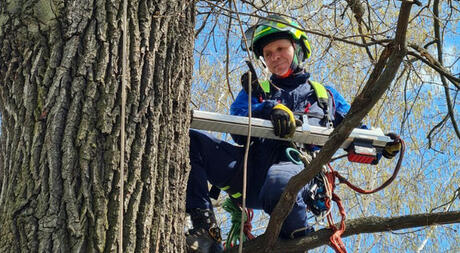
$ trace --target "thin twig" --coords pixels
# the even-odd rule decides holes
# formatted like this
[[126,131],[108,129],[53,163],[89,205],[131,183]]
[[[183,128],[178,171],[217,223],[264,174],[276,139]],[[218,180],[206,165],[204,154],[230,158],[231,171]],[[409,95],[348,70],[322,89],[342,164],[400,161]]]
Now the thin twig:
[[[231,88],[229,74],[229,69],[230,59],[229,52],[230,50],[229,45],[229,41],[230,33],[232,25],[232,17],[230,14],[228,22],[228,26],[226,36],[226,61],[225,68],[227,88],[232,98],[232,101],[236,100],[235,99],[234,95]],[[229,9],[231,9],[231,1],[228,2],[229,6]]]

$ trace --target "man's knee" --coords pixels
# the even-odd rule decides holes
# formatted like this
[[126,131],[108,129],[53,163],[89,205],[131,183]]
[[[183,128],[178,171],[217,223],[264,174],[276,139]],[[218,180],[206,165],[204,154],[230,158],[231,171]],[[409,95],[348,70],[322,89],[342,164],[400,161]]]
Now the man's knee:
[[282,190],[280,187],[276,187],[272,185],[266,183],[259,194],[259,196],[262,202],[262,206],[264,211],[269,214],[272,212],[280,198],[284,188],[284,186]]

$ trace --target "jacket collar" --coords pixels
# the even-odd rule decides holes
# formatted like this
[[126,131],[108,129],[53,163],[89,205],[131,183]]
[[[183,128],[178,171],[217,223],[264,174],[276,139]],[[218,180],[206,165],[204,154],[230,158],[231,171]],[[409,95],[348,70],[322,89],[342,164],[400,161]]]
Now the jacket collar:
[[306,83],[310,76],[310,73],[306,72],[305,71],[305,70],[299,67],[290,76],[283,78],[279,77],[275,75],[272,75],[270,79],[276,86],[283,89],[288,88],[292,88],[290,89],[297,87],[298,85]]

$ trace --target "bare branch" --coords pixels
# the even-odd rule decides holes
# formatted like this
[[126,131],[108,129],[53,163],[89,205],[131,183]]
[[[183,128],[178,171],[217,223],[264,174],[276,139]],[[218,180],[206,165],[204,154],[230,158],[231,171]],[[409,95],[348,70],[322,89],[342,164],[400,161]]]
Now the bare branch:
[[[355,0],[347,0],[347,2],[351,8],[352,12],[353,12],[358,24],[358,30],[361,35],[363,35],[364,34],[362,28],[363,22],[364,8],[360,3],[359,1]],[[375,60],[368,46],[364,46],[366,52],[371,61],[372,62],[376,61]],[[368,44],[367,43],[365,37],[366,36],[361,36],[361,39],[364,45]]]
[[443,127],[447,121],[447,120],[449,117],[448,113],[438,124],[431,129],[427,136],[428,142],[428,148],[441,153],[440,151],[435,149],[432,144],[432,135],[436,133],[435,132],[439,127],[439,129]]
[[[443,66],[443,52],[442,43],[443,37],[442,39],[440,34],[439,13],[439,0],[434,0],[433,7],[433,18],[435,38],[438,42],[437,44],[437,48],[438,60],[441,67]],[[460,140],[460,131],[454,116],[454,111],[451,98],[450,97],[450,91],[449,91],[447,82],[445,76],[441,75],[440,76],[441,80],[444,86],[444,88],[446,99],[448,109],[448,113],[450,117],[451,122],[457,136]]]
[[[228,19],[228,26],[226,35],[226,39],[225,43],[226,47],[226,60],[225,65],[226,81],[228,90],[232,98],[232,100],[235,100],[235,98],[231,88],[229,77],[229,71],[230,57],[229,52],[230,50],[229,45],[229,41],[230,33],[232,25],[232,16],[230,15]],[[229,6],[229,9],[231,9],[231,1],[228,2]]]
[[423,62],[435,70],[441,75],[447,78],[452,84],[459,89],[460,89],[460,78],[455,77],[454,75],[447,70],[425,49],[415,44],[411,43],[410,42],[409,47],[410,47],[417,51],[419,54],[410,50],[407,54],[415,57]]
[[[339,37],[332,35],[323,33],[318,31],[306,29],[299,29],[307,33],[312,34],[323,37],[328,38],[333,41],[338,41],[357,46],[362,47],[367,47],[372,45],[381,44],[383,45],[389,42],[391,41],[387,39],[381,40],[377,40],[364,44],[349,40],[346,38],[352,38],[357,36],[349,37]],[[216,7],[224,11],[220,14],[224,15],[230,15],[235,13],[235,11],[229,9],[213,3],[208,1],[209,0],[202,0],[212,6]],[[268,20],[271,20],[264,17],[252,13],[248,13],[241,12],[237,13],[242,16],[249,16],[259,18],[264,18]],[[360,35],[356,37],[369,37],[369,35]],[[293,19],[294,18],[286,15],[282,15],[282,16],[286,16]],[[283,24],[291,26],[291,24],[287,23]],[[273,12],[264,12],[269,14]],[[279,13],[276,14],[280,15]]]
[[[373,216],[355,219],[346,222],[347,229],[341,237],[346,237],[363,233],[369,233],[390,232],[398,230],[436,225],[442,225],[460,223],[460,211],[450,211],[452,212],[430,213],[402,216],[386,218]],[[297,253],[304,252],[311,249],[328,244],[332,231],[326,227],[310,234],[307,236],[291,240],[277,240],[272,252]],[[264,237],[262,236],[245,243],[244,252],[259,252],[263,246]],[[225,252],[229,253],[238,252],[233,248]]]
[[196,28],[195,36],[195,40],[201,32],[205,27],[210,16],[212,12],[208,12],[201,25],[197,30]]

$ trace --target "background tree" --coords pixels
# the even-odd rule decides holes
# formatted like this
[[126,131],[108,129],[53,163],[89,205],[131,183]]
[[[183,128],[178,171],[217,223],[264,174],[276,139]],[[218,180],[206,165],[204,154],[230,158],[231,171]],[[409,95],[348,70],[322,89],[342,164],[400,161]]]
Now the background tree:
[[194,1],[129,1],[127,16],[128,23],[127,46],[128,54],[128,88],[126,104],[126,136],[124,186],[123,224],[120,224],[120,164],[122,44],[123,1],[77,1],[67,0],[45,1],[0,1],[0,107],[2,118],[1,131],[0,252],[114,252],[120,246],[119,229],[123,227],[123,252],[184,252],[183,226],[185,218],[184,194],[188,167],[188,138],[190,91],[192,67],[193,34],[195,11]]
[[[456,120],[459,116],[457,97],[459,84],[458,22],[459,18],[458,1],[430,1],[421,3],[414,1],[419,6],[413,6],[407,21],[407,52],[390,87],[364,120],[366,124],[401,134],[407,143],[408,149],[403,167],[396,181],[382,192],[368,196],[359,195],[344,187],[339,187],[336,191],[343,198],[349,220],[368,216],[389,217],[422,214],[438,214],[452,210],[458,210],[459,166],[459,136]],[[314,1],[302,2],[286,1],[239,1],[235,9],[235,1],[198,1],[197,40],[195,51],[194,89],[199,97],[192,97],[193,107],[205,110],[227,112],[229,105],[240,88],[239,77],[247,68],[241,59],[248,56],[238,47],[241,36],[239,21],[245,28],[255,23],[259,16],[265,16],[269,13],[278,13],[295,19],[303,25],[312,45],[313,55],[305,64],[313,79],[328,85],[333,85],[351,102],[363,89],[382,52],[394,40],[401,3],[411,1],[332,1],[328,2]],[[411,229],[391,233],[359,234],[344,241],[351,251],[400,251],[405,248],[414,251],[457,251],[459,246],[458,225]],[[344,161],[335,161],[333,166],[355,183],[369,189],[377,186],[390,175],[395,163],[382,160],[378,166],[362,166]],[[267,216],[259,214],[257,222],[258,235],[266,230]],[[412,227],[428,225],[422,222],[415,222]],[[307,249],[307,242],[297,249]],[[285,251],[287,245],[283,244],[281,248]],[[236,14],[239,9],[240,20]]]

